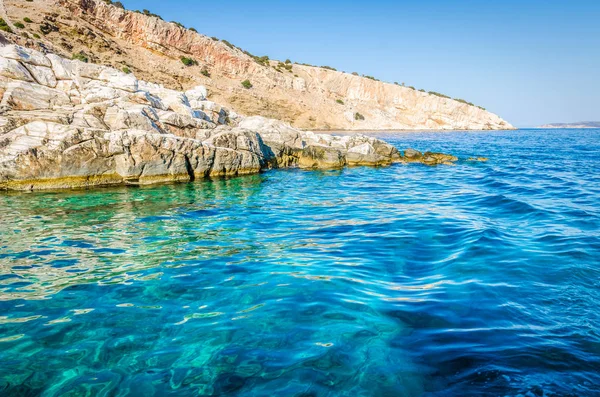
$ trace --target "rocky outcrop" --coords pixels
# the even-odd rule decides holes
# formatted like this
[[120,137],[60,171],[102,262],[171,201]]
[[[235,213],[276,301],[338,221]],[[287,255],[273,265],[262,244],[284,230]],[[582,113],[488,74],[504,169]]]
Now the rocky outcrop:
[[[295,127],[304,129],[381,130],[416,129],[449,130],[463,129],[480,130],[513,129],[511,125],[492,113],[470,104],[426,93],[414,89],[328,69],[297,64],[289,65],[289,69],[280,67],[277,61],[259,62],[238,48],[150,15],[125,10],[101,0],[37,0],[33,3],[16,0],[4,0],[9,15],[16,21],[28,16],[36,22],[27,28],[30,35],[36,32],[37,24],[51,24],[52,28],[41,39],[23,41],[34,47],[42,45],[68,57],[81,51],[98,63],[109,64],[120,69],[126,66],[142,79],[159,82],[170,88],[186,90],[201,83],[210,90],[212,100],[247,115],[259,115],[289,122]],[[181,57],[193,58],[199,64],[186,67],[180,62]],[[254,86],[250,89],[243,88],[240,83],[248,78]]]
[[448,163],[456,160],[453,156],[408,151],[402,154],[394,147],[380,140],[362,135],[334,136],[298,130],[283,122],[259,117],[243,117],[207,99],[205,87],[196,87],[185,92],[171,90],[159,85],[137,80],[134,76],[107,67],[70,60],[13,45],[0,46],[0,189],[21,190],[80,187],[114,184],[146,184],[170,181],[190,181],[206,177],[250,174],[271,168],[289,167],[312,168],[336,168],[361,165],[384,166],[395,162]]

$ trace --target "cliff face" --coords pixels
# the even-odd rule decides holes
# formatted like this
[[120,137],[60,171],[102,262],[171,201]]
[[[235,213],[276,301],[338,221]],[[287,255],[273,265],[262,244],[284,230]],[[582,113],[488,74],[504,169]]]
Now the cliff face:
[[[99,0],[41,0],[34,2],[24,2],[20,0],[4,0],[8,19],[20,20],[26,15],[37,24],[50,24],[51,30],[39,40],[27,40],[23,44],[36,48],[40,43],[65,56],[84,51],[93,61],[121,68],[125,66],[144,79],[159,82],[170,88],[185,90],[200,83],[206,86],[212,99],[231,107],[245,115],[260,115],[287,121],[300,128],[364,130],[393,129],[513,129],[511,125],[496,115],[474,106],[407,88],[349,74],[321,68],[294,64],[289,71],[277,66],[278,62],[260,64],[239,49],[155,17],[124,10]],[[179,60],[183,56],[195,59],[199,64],[187,67]],[[248,78],[252,83],[252,89],[244,89],[240,83]],[[27,26],[26,31],[35,32],[35,26]],[[357,119],[357,113],[363,115],[365,120]]]

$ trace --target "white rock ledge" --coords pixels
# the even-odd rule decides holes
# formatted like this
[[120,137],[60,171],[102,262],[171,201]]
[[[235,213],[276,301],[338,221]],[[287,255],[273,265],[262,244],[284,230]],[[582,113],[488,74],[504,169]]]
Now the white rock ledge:
[[378,139],[360,135],[340,137],[297,130],[282,122],[258,117],[242,117],[207,99],[205,87],[197,87],[184,93],[168,89],[158,85],[138,80],[132,75],[107,67],[69,60],[14,45],[8,45],[0,49],[0,190],[28,190],[84,187],[117,184],[147,184],[170,181],[189,181],[206,177],[251,174],[270,168],[289,167],[312,168],[335,168],[358,165],[384,166],[396,162],[448,163],[457,159],[446,155],[408,151],[406,157],[394,147]]

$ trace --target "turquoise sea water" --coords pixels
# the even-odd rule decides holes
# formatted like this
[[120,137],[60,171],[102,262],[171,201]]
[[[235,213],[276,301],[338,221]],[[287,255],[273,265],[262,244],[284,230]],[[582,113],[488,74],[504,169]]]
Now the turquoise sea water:
[[600,130],[524,130],[511,132],[379,134],[401,148],[447,151],[464,158],[474,155],[490,157],[487,163],[460,163],[456,166],[395,165],[388,168],[354,168],[337,171],[278,170],[259,175],[186,184],[25,194],[0,194],[0,396],[187,396],[210,395],[282,396],[600,396]]

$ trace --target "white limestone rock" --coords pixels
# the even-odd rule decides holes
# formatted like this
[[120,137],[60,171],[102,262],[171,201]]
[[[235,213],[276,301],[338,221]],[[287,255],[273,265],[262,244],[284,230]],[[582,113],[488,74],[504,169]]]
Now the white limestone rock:
[[11,59],[27,64],[31,65],[48,67],[52,67],[50,60],[41,52],[30,49],[16,45],[8,45],[0,47],[0,57]]
[[29,65],[25,64],[26,67],[36,81],[40,84],[48,87],[55,88],[57,85],[57,80],[53,72],[52,68],[43,66]]
[[19,62],[15,60],[6,58],[0,57],[0,76],[1,76],[9,80],[18,80],[28,82],[36,82],[28,69]]

